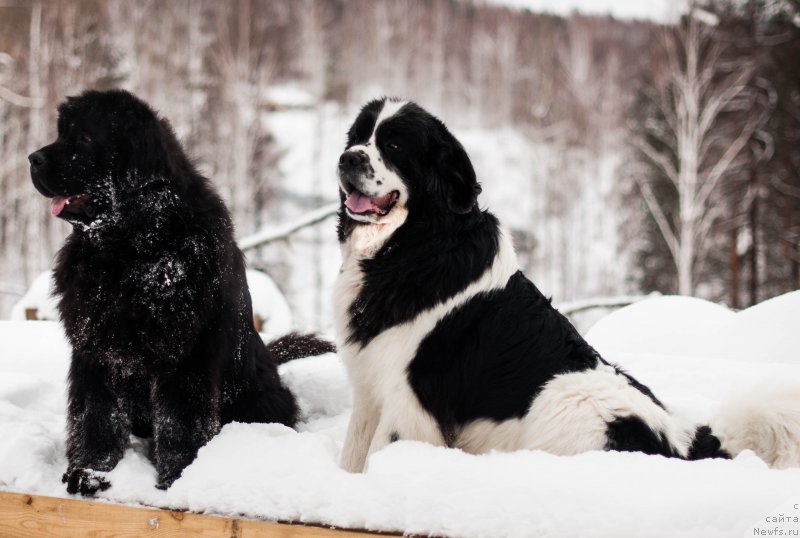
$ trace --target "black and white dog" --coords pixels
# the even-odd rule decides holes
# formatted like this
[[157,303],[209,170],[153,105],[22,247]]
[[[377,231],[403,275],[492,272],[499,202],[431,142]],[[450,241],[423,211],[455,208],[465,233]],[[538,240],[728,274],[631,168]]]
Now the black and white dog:
[[440,121],[413,103],[381,98],[364,106],[348,133],[347,147],[339,162],[341,204],[338,232],[344,262],[334,290],[339,351],[345,361],[354,391],[354,408],[340,461],[348,471],[363,471],[369,455],[396,440],[418,440],[480,454],[490,450],[540,449],[564,456],[590,450],[636,451],[686,459],[728,457],[750,447],[775,466],[800,465],[800,392],[771,407],[769,420],[759,420],[759,408],[722,417],[713,427],[683,427],[648,388],[603,359],[519,270],[512,243],[494,215],[478,208],[477,197],[481,191],[467,152]]

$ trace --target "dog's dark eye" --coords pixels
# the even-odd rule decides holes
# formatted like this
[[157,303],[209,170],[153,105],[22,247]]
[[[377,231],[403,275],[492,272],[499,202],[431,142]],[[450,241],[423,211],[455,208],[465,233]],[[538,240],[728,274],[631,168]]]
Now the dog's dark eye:
[[91,136],[84,134],[79,136],[78,141],[80,144],[84,144],[85,145],[89,144],[93,141],[92,140]]
[[398,151],[400,150],[400,146],[396,143],[387,143],[387,149],[394,151]]

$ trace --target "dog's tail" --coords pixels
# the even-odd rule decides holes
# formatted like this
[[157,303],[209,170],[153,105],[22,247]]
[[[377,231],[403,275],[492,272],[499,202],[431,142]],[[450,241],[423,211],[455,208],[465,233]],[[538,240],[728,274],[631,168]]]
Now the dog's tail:
[[335,352],[336,348],[334,344],[313,334],[304,334],[293,332],[280,337],[270,342],[266,345],[268,353],[273,357],[278,364],[282,364],[300,358],[313,356]]
[[694,440],[689,452],[689,459],[700,459],[710,457],[734,457],[744,450],[748,449],[753,451],[772,468],[800,467],[800,387],[769,387],[763,386],[722,403],[710,422],[710,426],[702,426],[696,430]]

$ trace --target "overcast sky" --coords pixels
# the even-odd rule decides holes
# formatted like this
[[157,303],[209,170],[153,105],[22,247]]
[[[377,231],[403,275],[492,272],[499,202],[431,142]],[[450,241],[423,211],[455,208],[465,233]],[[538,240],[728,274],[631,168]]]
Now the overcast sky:
[[534,11],[542,11],[562,15],[566,15],[575,10],[586,13],[606,15],[610,14],[617,18],[626,18],[651,19],[659,21],[674,21],[682,9],[686,4],[686,0],[487,0],[492,3],[528,8]]

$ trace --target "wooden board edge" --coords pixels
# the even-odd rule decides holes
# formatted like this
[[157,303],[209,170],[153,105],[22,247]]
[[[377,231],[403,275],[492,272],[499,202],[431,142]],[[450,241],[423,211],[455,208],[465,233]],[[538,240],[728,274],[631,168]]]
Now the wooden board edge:
[[141,507],[133,507],[109,503],[0,491],[0,535],[4,538],[82,538],[89,536],[124,538],[152,537],[159,538],[186,536],[209,538],[336,538],[378,536],[383,534],[351,529],[337,529],[311,525],[262,521]]

